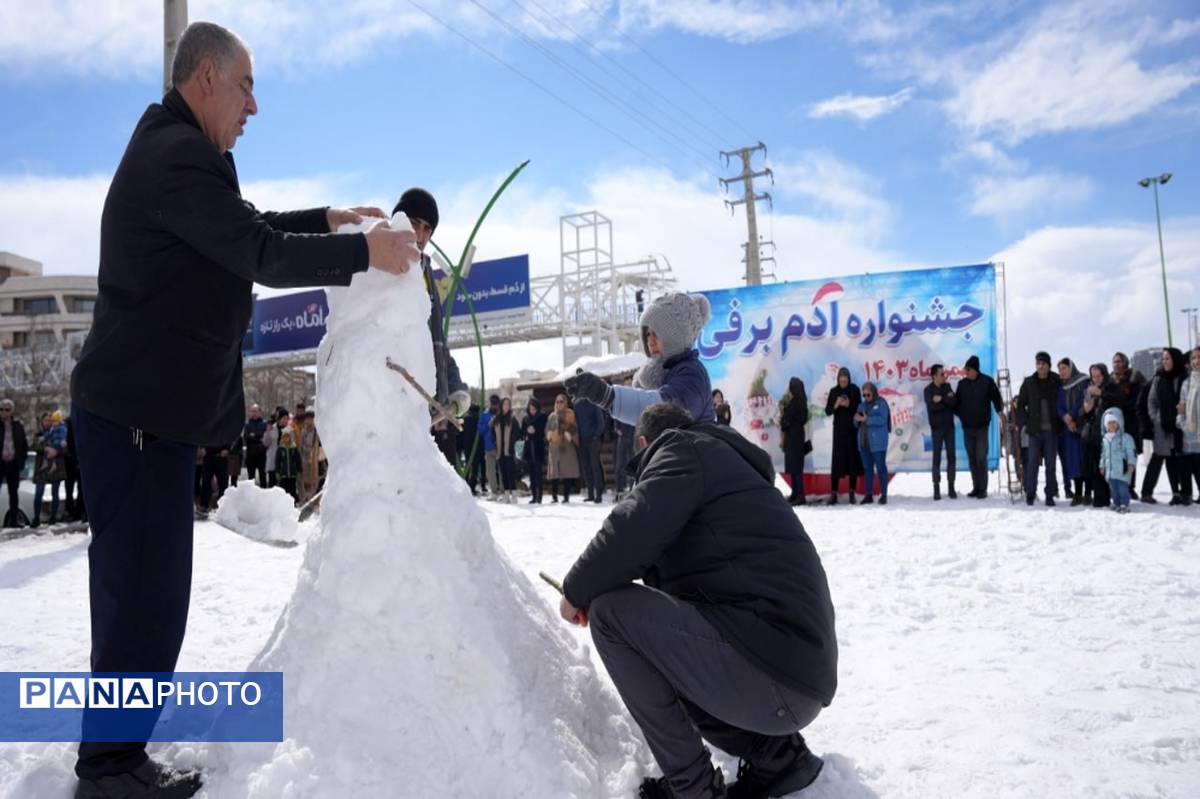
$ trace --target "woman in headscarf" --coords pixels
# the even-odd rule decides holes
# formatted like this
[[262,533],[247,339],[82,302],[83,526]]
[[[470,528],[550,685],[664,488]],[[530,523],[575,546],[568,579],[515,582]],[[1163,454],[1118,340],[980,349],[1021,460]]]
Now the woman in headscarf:
[[838,485],[843,476],[848,478],[848,498],[850,504],[855,504],[856,481],[863,471],[857,444],[854,416],[861,402],[860,390],[851,381],[849,368],[841,367],[837,374],[837,385],[830,390],[825,409],[827,416],[833,416],[833,449],[831,455],[831,494],[827,504],[833,505],[837,504]]
[[807,452],[805,426],[809,419],[806,391],[802,380],[794,375],[789,381],[788,393],[781,399],[780,427],[783,434],[783,446],[785,457],[785,470],[790,480],[791,492],[787,500],[793,505],[806,505],[803,481],[804,463]]
[[891,427],[890,405],[878,394],[877,386],[871,382],[864,382],[862,389],[862,399],[854,419],[857,430],[857,443],[865,474],[865,487],[863,504],[873,504],[873,476],[877,474],[880,482],[880,505],[887,505],[888,471],[886,460],[887,449]]
[[1190,353],[1190,374],[1182,385],[1176,422],[1182,438],[1184,458],[1183,482],[1186,488],[1181,494],[1190,498],[1192,481],[1196,483],[1197,499],[1200,500],[1200,346],[1196,346]]
[[712,390],[712,398],[717,424],[725,426],[731,426],[732,414],[731,406],[726,401],[722,391],[719,389]]
[[541,504],[543,492],[543,471],[546,460],[546,442],[545,431],[548,417],[542,412],[540,402],[535,398],[531,398],[527,405],[526,414],[521,423],[524,444],[521,457],[525,462],[530,483],[531,493],[530,504]]
[[1103,420],[1105,411],[1114,408],[1121,409],[1122,397],[1117,385],[1110,377],[1105,363],[1095,363],[1089,367],[1089,382],[1085,390],[1079,420],[1083,445],[1082,477],[1085,483],[1085,493],[1090,490],[1093,507],[1107,507],[1112,499],[1107,477],[1099,471],[1105,432]]
[[1177,424],[1178,410],[1183,382],[1187,375],[1187,366],[1182,352],[1173,346],[1163,349],[1160,365],[1148,388],[1147,404],[1153,432],[1153,453],[1164,458],[1172,493],[1171,505],[1190,505],[1190,490],[1183,490],[1190,485],[1186,480],[1182,434]]
[[573,400],[587,399],[608,412],[616,420],[636,426],[643,409],[658,402],[673,401],[685,408],[696,421],[713,421],[715,417],[710,377],[693,346],[711,315],[710,303],[705,296],[676,292],[657,297],[644,311],[640,321],[644,350],[650,360],[635,373],[632,386],[611,386],[602,378],[589,372],[582,372],[565,380],[565,387]]
[[560,394],[556,397],[554,410],[549,416],[546,424],[547,454],[547,479],[551,481],[552,501],[558,503],[558,490],[561,482],[564,494],[564,502],[569,502],[571,491],[581,474],[581,467],[578,454],[578,430],[574,411],[569,408],[567,394]]
[[516,459],[515,455],[516,443],[521,437],[519,424],[512,411],[512,398],[504,397],[501,401],[499,412],[493,417],[490,423],[498,457],[497,469],[501,482],[502,492],[499,500],[511,504],[516,502],[515,494],[516,486]]
[[1057,412],[1064,424],[1058,443],[1063,465],[1064,477],[1069,487],[1073,487],[1071,506],[1083,505],[1085,498],[1083,475],[1083,445],[1079,421],[1089,377],[1080,372],[1070,358],[1062,358],[1057,365],[1061,381],[1057,401]]

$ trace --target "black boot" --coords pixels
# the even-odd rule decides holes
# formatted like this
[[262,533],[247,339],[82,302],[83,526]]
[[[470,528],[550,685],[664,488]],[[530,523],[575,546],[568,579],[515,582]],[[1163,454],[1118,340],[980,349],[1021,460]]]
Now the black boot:
[[933,497],[934,501],[939,501],[941,498],[940,483],[936,481],[933,484]]
[[729,786],[725,795],[730,799],[757,799],[761,797],[777,797],[799,791],[814,783],[823,767],[823,761],[809,750],[800,734],[795,733],[787,737],[786,742],[768,762],[754,763],[744,760],[739,761],[737,780]]
[[838,499],[836,491],[831,493],[828,500],[826,504],[832,506],[838,504]]
[[199,791],[202,786],[202,780],[199,773],[194,771],[177,771],[151,760],[144,763],[134,771],[95,780],[80,779],[74,795],[75,799],[113,799],[133,797],[154,797],[158,799],[187,799]]
[[[649,777],[644,779],[639,788],[638,799],[675,799],[676,795],[670,787],[666,776],[653,778]],[[726,799],[727,793],[723,775],[720,769],[714,768],[709,783],[702,788],[702,793],[698,794],[703,799]]]
[[848,502],[851,506],[856,504],[856,496],[852,488],[848,494]]
[[959,498],[955,490],[955,485],[953,480],[948,481],[948,498],[952,500]]

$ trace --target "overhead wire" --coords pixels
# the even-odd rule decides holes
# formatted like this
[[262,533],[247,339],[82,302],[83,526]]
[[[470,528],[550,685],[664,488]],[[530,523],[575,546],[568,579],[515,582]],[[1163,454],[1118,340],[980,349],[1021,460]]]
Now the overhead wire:
[[669,170],[673,170],[672,165],[663,159],[649,152],[620,133],[614,130],[593,116],[485,47],[432,12],[415,0],[407,0],[408,3],[453,34],[534,86],[555,100],[640,154]]
[[[711,138],[701,137],[697,131],[691,131],[694,137],[719,153],[727,144],[721,133],[717,131],[630,69],[602,49],[594,42],[570,24],[536,0],[527,0],[545,15],[571,34],[577,39],[587,44],[591,52],[609,62],[665,104],[670,106],[676,111],[686,117],[693,123],[708,132]],[[587,56],[610,77],[617,81],[624,80],[604,67],[599,61],[573,42],[568,41],[570,45],[579,52]],[[512,1],[532,17],[537,19],[520,0]]]
[[597,9],[587,0],[581,0],[582,5],[607,24],[621,37],[641,52],[651,61],[664,71],[752,140],[758,141],[741,123],[727,114],[711,100],[651,53],[638,42],[623,31],[602,12]]
[[[498,14],[478,0],[468,0],[474,5],[497,22],[601,98],[615,107],[628,117],[665,143],[675,147],[683,147],[691,151],[697,158],[703,169],[715,180],[717,176],[713,173],[708,165],[713,154],[702,151],[683,139],[673,131],[652,119],[621,98]],[[656,129],[662,133],[649,130],[649,126]]]

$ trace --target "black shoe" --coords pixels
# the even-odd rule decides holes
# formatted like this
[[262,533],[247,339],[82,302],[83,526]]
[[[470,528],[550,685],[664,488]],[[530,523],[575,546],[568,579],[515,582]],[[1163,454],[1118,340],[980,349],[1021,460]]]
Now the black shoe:
[[1070,486],[1066,486],[1064,490],[1065,492],[1065,498],[1070,499],[1074,497],[1074,491]]
[[739,761],[737,780],[729,786],[726,792],[727,799],[759,799],[763,797],[779,797],[802,790],[812,784],[818,777],[823,767],[822,759],[811,753],[800,735],[796,733],[790,736],[785,753],[789,758],[782,768],[769,769],[757,766],[745,760]]
[[1084,504],[1084,498],[1077,493],[1076,493],[1071,500],[1070,505],[1071,507],[1075,507]]
[[857,504],[856,495],[852,492],[848,494],[848,502],[851,506]]
[[1182,499],[1178,494],[1174,494],[1168,504],[1170,506],[1179,506],[1184,504]]
[[1029,506],[1033,506],[1035,501],[1035,497],[1031,496],[1027,496],[1026,499],[1026,505]]
[[873,504],[874,500],[873,496],[868,494],[862,500],[860,504],[864,505]]
[[552,498],[552,502],[555,504],[559,503],[559,499],[557,495],[553,495]]
[[880,505],[885,505],[888,503],[888,499],[886,495],[881,495],[879,502]]
[[1046,497],[1045,502],[1046,507],[1055,507],[1056,503],[1053,497]]
[[953,483],[950,483],[948,489],[948,498],[953,500],[959,498],[955,490]]
[[1150,504],[1157,504],[1157,500],[1149,493],[1145,493],[1139,498],[1143,503]]
[[[644,779],[639,788],[638,799],[675,799],[676,795],[670,787],[666,776],[653,778],[649,777]],[[705,786],[702,793],[697,795],[705,799],[725,799],[728,795],[726,789],[722,772],[714,767],[710,784]]]
[[95,780],[80,779],[74,795],[75,799],[186,799],[197,793],[202,786],[201,775],[195,771],[178,771],[148,760],[134,771]]
[[981,491],[973,495],[977,499],[986,499],[988,495],[986,491]]
[[838,498],[836,493],[832,493],[826,503],[827,505],[832,506],[838,504]]
[[934,482],[933,489],[933,500],[938,502],[941,498],[940,484]]
[[803,494],[797,498],[791,503],[794,506],[805,506],[808,504],[805,496]]

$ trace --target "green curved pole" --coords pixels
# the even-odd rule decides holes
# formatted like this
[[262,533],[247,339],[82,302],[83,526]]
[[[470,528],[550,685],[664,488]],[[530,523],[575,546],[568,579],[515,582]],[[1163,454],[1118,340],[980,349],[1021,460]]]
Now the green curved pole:
[[[482,224],[501,195],[531,161],[527,159],[514,169],[493,194],[471,231],[457,264],[453,262],[436,242],[429,240],[451,269],[451,282],[445,303],[443,314],[443,337],[447,339],[454,298],[462,282],[461,273],[465,265],[467,255]],[[482,338],[471,297],[464,292],[465,301],[472,323],[479,357],[480,377],[480,404],[482,405],[485,386],[484,360],[482,348]],[[479,434],[476,428],[471,449],[465,465],[458,467],[459,475],[465,477],[479,447]]]

